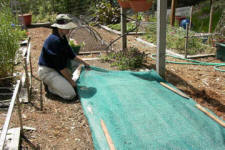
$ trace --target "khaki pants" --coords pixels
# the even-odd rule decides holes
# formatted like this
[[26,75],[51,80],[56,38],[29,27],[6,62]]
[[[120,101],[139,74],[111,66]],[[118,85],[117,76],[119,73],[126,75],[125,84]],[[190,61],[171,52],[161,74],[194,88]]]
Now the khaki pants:
[[75,91],[71,84],[61,75],[58,72],[51,68],[44,66],[39,66],[38,73],[39,76],[42,81],[48,86],[48,90],[52,93],[57,95],[63,98],[68,100],[72,100],[76,95]]

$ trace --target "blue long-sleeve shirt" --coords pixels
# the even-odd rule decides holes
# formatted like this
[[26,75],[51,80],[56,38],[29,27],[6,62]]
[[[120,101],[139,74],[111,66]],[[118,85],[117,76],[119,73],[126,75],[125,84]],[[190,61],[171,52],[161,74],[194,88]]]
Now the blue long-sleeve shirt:
[[68,60],[70,59],[74,59],[76,55],[77,54],[73,53],[72,49],[69,45],[67,40],[66,37],[61,38],[57,33],[53,33],[55,34],[52,34],[45,40],[39,60],[38,64],[42,66],[46,66],[54,69],[60,73],[60,70],[66,68]]

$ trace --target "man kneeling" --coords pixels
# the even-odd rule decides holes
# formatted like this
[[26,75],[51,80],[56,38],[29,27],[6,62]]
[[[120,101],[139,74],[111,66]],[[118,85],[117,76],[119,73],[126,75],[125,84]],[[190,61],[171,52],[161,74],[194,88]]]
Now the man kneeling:
[[72,80],[72,75],[70,71],[68,70],[67,66],[68,60],[75,60],[75,61],[83,64],[87,67],[89,67],[89,65],[75,54],[70,46],[66,37],[70,32],[70,30],[76,27],[77,26],[73,23],[71,18],[66,14],[61,14],[56,17],[56,22],[52,25],[50,26],[54,29],[53,30],[52,34],[45,40],[40,57],[39,58],[39,66],[38,73],[40,78],[44,83],[48,90],[50,92],[63,98],[63,99],[70,100],[74,99],[76,97],[76,93],[74,89],[76,89],[76,85],[75,81]]

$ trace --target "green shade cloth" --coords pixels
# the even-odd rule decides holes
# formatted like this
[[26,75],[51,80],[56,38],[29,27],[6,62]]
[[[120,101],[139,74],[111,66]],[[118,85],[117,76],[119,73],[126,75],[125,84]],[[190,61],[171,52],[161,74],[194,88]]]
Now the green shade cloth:
[[[91,67],[91,71],[83,70],[78,83],[78,91],[85,114],[88,120],[92,135],[94,146],[96,150],[105,150],[109,149],[104,133],[101,127],[100,120],[102,119],[105,123],[116,149],[119,150],[225,150],[225,128],[222,127],[195,107],[195,101],[181,97],[181,96],[162,86],[159,82],[166,82],[153,70],[146,72],[118,71],[110,71],[95,67]],[[173,87],[171,84],[167,83],[169,85]]]

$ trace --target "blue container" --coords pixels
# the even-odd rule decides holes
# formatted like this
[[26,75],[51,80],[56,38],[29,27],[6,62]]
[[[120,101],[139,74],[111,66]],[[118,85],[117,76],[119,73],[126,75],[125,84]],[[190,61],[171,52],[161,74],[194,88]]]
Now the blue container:
[[224,61],[225,61],[225,44],[221,43],[216,43],[216,58],[221,60]]
[[182,28],[186,29],[186,25],[189,24],[190,24],[190,20],[188,19],[183,19],[182,21],[181,19],[180,26],[180,27],[184,27]]

